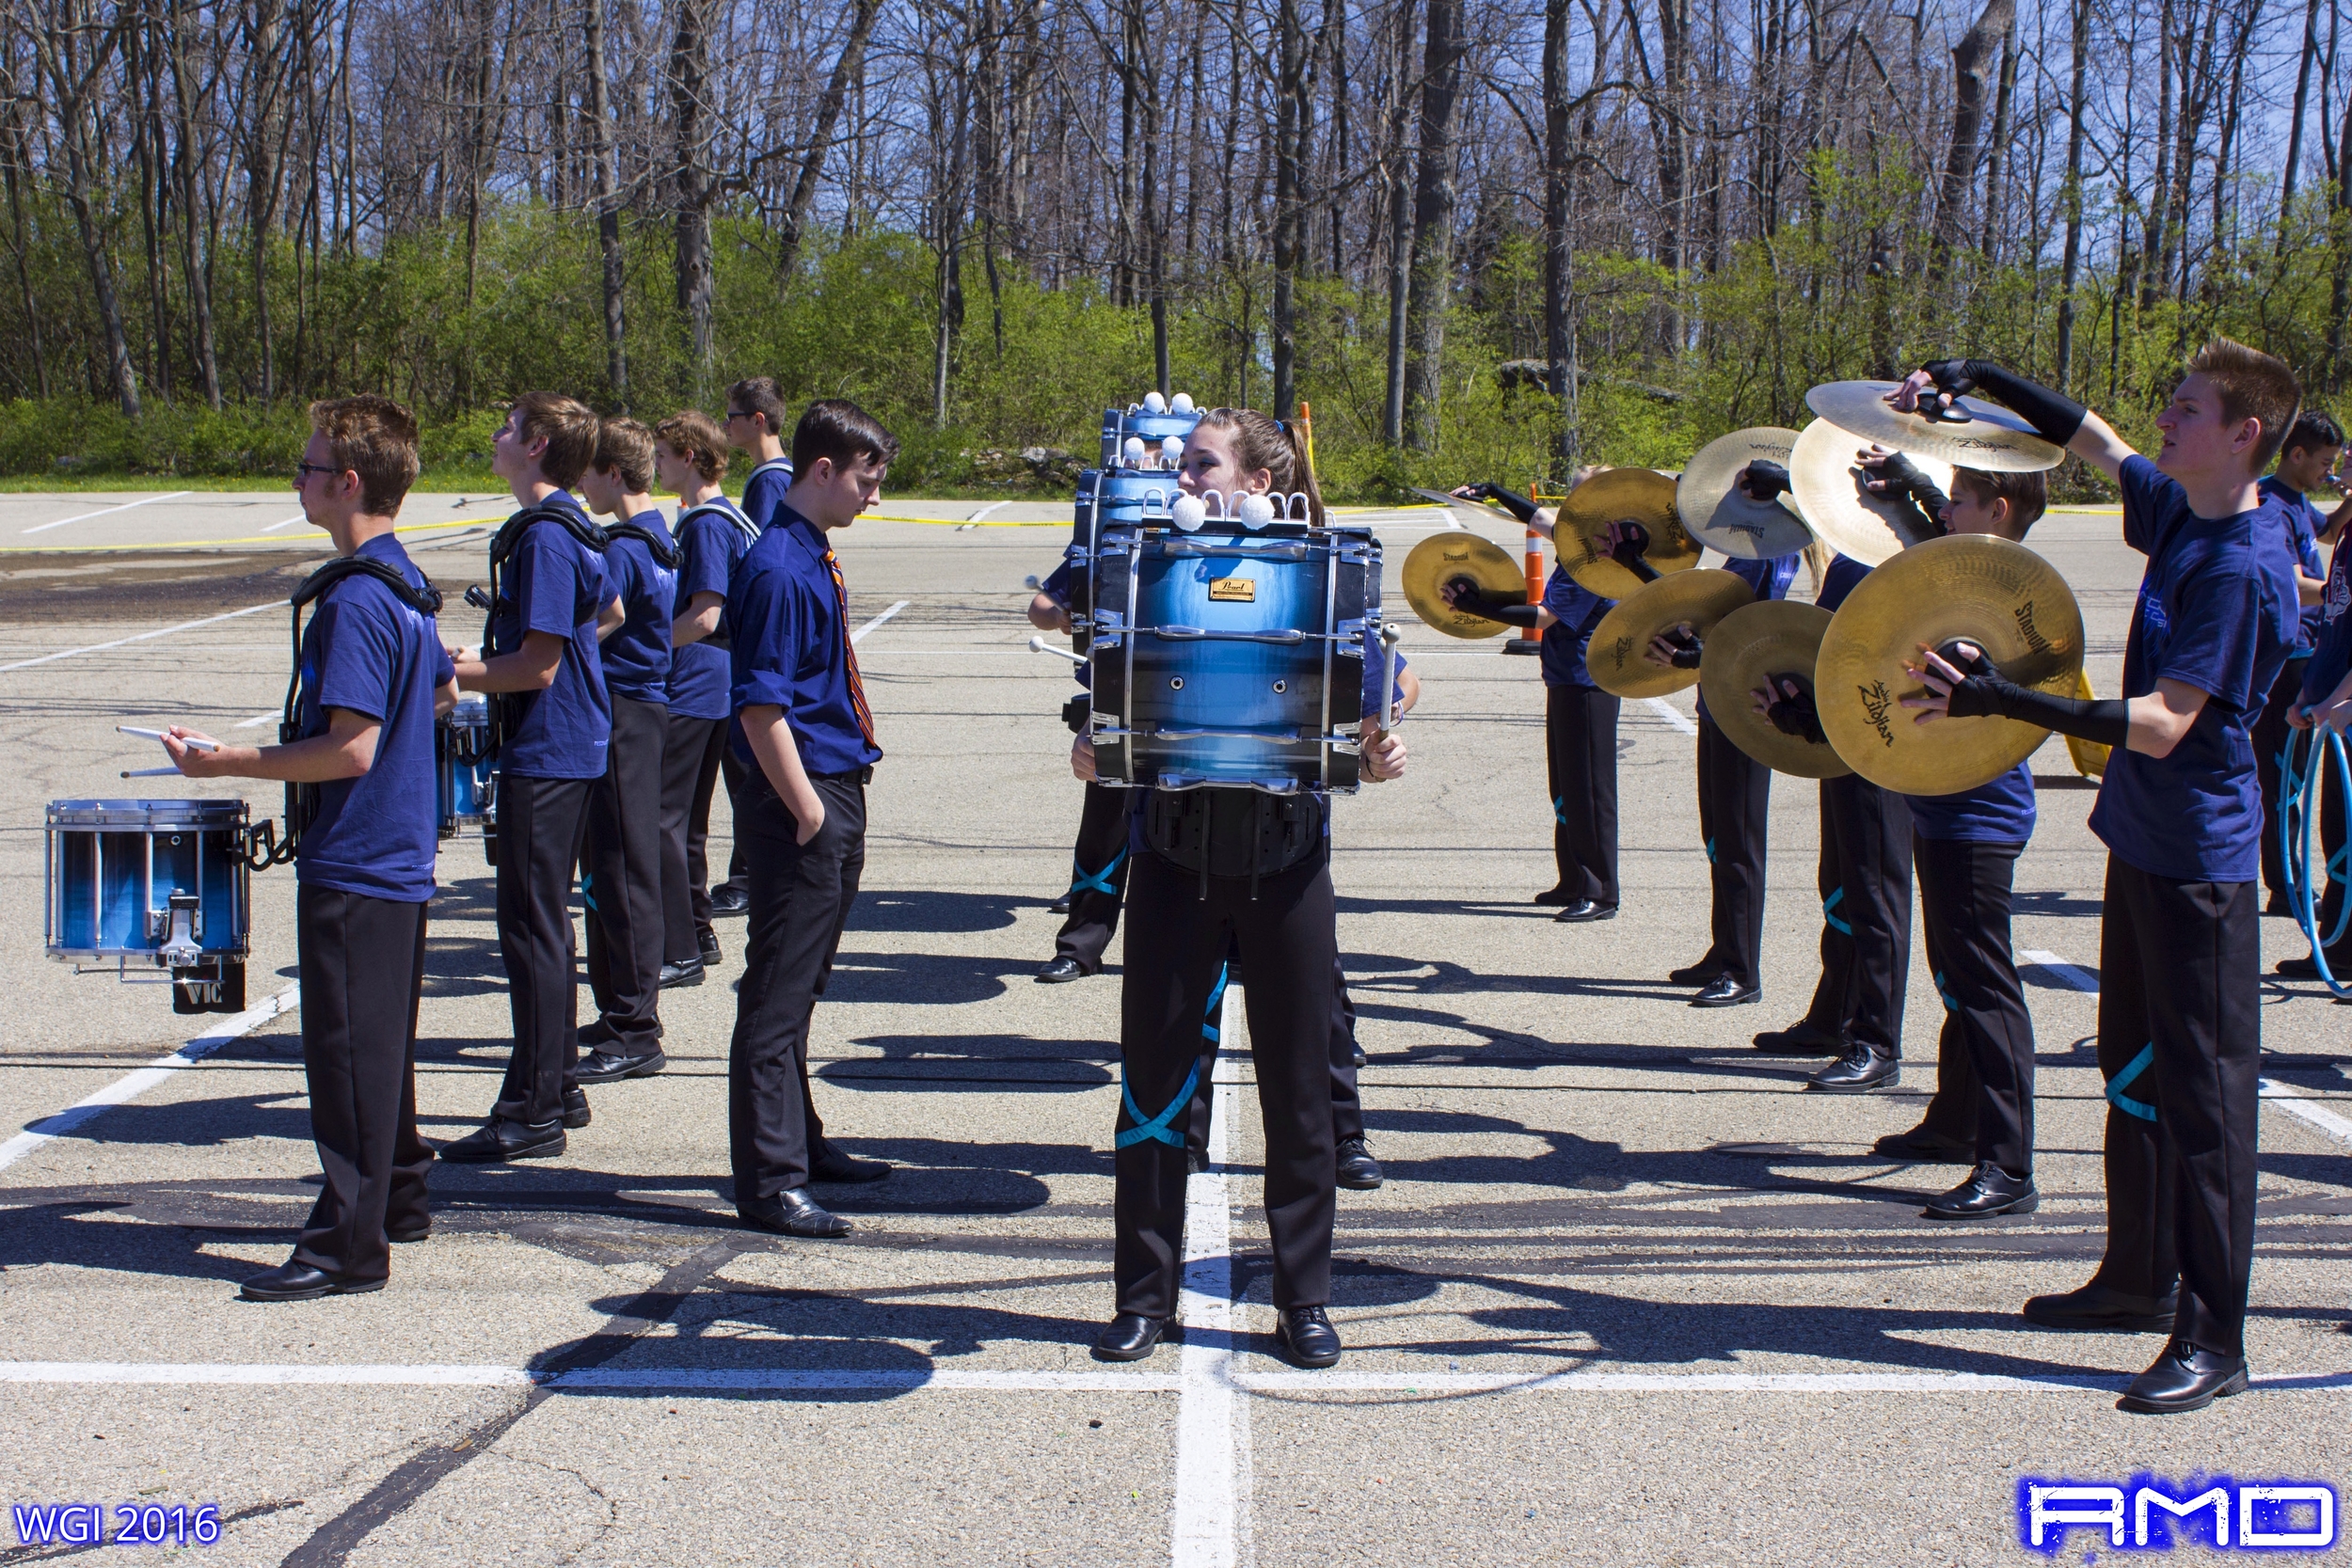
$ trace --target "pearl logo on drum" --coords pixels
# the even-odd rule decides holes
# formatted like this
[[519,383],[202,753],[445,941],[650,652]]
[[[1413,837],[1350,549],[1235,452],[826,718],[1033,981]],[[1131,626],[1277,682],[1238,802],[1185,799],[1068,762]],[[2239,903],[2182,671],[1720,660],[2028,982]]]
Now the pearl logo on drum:
[[1209,584],[1209,598],[1214,601],[1255,603],[1256,580],[1247,578],[1230,577],[1212,579]]

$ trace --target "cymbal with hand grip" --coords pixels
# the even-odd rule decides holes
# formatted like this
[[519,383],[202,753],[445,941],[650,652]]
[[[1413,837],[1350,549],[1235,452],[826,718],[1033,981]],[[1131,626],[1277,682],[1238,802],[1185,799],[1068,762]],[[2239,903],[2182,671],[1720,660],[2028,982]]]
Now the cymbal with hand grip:
[[1621,698],[1645,698],[1666,695],[1699,683],[1701,670],[1657,666],[1644,657],[1652,638],[1686,623],[1704,640],[1725,616],[1754,601],[1754,590],[1744,579],[1726,570],[1709,568],[1678,572],[1642,586],[1602,616],[1592,634],[1585,656],[1588,669],[1598,688]]

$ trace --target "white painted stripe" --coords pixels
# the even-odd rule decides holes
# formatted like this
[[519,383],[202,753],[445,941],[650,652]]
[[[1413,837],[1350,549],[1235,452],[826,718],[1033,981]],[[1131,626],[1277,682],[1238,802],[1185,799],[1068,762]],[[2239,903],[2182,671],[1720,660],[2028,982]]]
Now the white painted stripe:
[[[1237,1561],[1236,1425],[1247,1418],[1247,1406],[1237,1400],[1230,1375],[1234,1335],[1229,1185],[1225,1166],[1236,1098],[1232,1074],[1219,1071],[1215,1082],[1206,1171],[1188,1179],[1185,1221],[1186,1251],[1179,1312],[1186,1334],[1180,1359],[1181,1383],[1171,1528],[1173,1568],[1230,1568]],[[1241,986],[1229,986],[1222,998],[1217,1065],[1240,1049],[1236,1032],[1246,1025]]]
[[299,515],[262,528],[259,531],[263,534],[273,533],[307,521],[306,515]]
[[1645,700],[1647,705],[1683,735],[1695,737],[1697,732],[1694,721],[1662,697],[1654,697]]
[[282,719],[283,715],[282,709],[274,709],[239,721],[231,727],[238,729],[255,727]]
[[2043,969],[2069,988],[2096,996],[2100,990],[2099,978],[2096,972],[2065,960],[2056,954],[2045,950],[2020,950],[2016,956],[2027,963]]
[[133,1072],[0,1145],[0,1171],[5,1169],[46,1143],[74,1131],[114,1105],[128,1102],[228,1043],[298,1006],[299,987],[297,983],[234,1016],[144,1069]]
[[2260,1079],[2260,1098],[2271,1101],[2280,1108],[2340,1142],[2352,1144],[2352,1120],[2312,1101],[2305,1091],[2271,1079]]
[[[548,1375],[502,1365],[55,1362],[0,1362],[0,1385],[56,1386],[546,1386],[562,1391],[662,1391],[683,1393],[936,1391],[1141,1393],[1188,1392],[1183,1378],[1144,1372],[898,1369],[867,1370],[670,1367],[600,1367]],[[1230,1374],[1226,1393],[1384,1392],[1438,1395],[1482,1393],[2113,1393],[2130,1382],[2130,1374],[2102,1373],[2028,1377],[1932,1372],[1807,1373],[1634,1372],[1582,1370],[1553,1374],[1283,1371]],[[2254,1386],[2279,1392],[2352,1390],[2352,1372],[2290,1372],[2253,1376]]]
[[968,527],[978,524],[993,513],[1008,505],[1012,504],[1009,499],[985,505],[970,515],[964,526]]
[[890,620],[908,606],[911,601],[901,600],[892,605],[880,614],[852,632],[850,640],[853,647],[869,634]]
[[126,646],[265,610],[287,609],[287,601],[280,599],[94,645],[89,645],[0,665],[0,673],[32,667],[84,655]]
[[23,534],[35,534],[71,524],[132,509],[155,502],[183,497],[193,492],[182,491],[147,496],[133,501],[46,523],[21,531]]

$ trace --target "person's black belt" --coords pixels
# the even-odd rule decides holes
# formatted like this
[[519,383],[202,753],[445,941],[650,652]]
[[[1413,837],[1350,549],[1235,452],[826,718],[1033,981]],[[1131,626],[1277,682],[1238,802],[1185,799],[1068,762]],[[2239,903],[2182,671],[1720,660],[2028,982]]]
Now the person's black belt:
[[861,784],[870,783],[872,772],[870,764],[856,768],[836,772],[810,772],[805,775],[812,782],[826,782],[853,781]]

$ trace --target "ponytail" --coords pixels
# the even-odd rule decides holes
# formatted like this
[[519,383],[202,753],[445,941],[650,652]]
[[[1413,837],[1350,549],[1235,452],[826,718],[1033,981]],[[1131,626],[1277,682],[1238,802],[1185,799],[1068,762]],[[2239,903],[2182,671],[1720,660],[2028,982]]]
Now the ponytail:
[[1219,406],[1202,413],[1200,426],[1229,431],[1232,436],[1235,459],[1244,472],[1268,471],[1272,492],[1283,498],[1301,493],[1306,498],[1309,525],[1322,528],[1327,521],[1303,431],[1296,421],[1279,421],[1257,410]]

